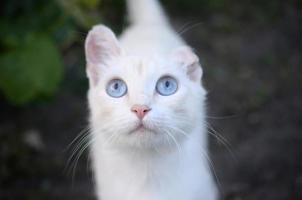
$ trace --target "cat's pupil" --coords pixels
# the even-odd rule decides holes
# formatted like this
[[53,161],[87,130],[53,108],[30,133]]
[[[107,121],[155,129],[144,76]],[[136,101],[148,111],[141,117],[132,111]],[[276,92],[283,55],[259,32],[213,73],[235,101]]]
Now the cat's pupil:
[[167,82],[166,80],[165,85],[167,88],[170,86],[170,82],[168,81]]
[[118,83],[115,83],[114,85],[114,89],[117,90],[119,86]]

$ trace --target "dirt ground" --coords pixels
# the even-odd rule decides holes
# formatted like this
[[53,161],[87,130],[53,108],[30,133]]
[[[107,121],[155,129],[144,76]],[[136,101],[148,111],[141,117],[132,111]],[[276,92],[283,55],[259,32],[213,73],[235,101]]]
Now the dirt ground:
[[[213,15],[205,20],[188,16],[180,18],[177,14],[172,14],[172,22],[178,31],[187,23],[187,29],[181,34],[200,56],[204,72],[204,84],[208,91],[208,120],[211,125],[226,141],[219,141],[209,133],[210,143],[210,153],[222,199],[227,200],[302,200],[302,80],[301,76],[302,52],[302,11],[288,6],[280,19],[269,25],[260,23],[235,21],[222,15]],[[86,152],[80,159],[73,177],[72,171],[65,170],[66,163],[72,152],[66,148],[79,132],[87,126],[87,104],[85,94],[87,87],[84,71],[82,44],[80,43],[64,53],[66,67],[66,78],[58,95],[52,101],[39,103],[23,108],[18,108],[8,105],[1,96],[0,106],[0,200],[70,200],[94,200],[93,183]]]

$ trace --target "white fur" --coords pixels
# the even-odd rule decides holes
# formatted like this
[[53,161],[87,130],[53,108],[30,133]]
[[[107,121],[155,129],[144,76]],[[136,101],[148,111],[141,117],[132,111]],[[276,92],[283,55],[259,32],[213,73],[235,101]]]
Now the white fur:
[[[185,44],[169,26],[161,8],[156,0],[129,0],[128,5],[133,23],[117,41],[113,33],[107,28],[101,25],[94,27],[87,36],[86,43],[87,72],[90,82],[88,97],[91,116],[92,141],[91,152],[98,199],[103,200],[215,200],[217,195],[207,159],[207,138],[204,117],[205,110],[204,106],[205,92],[200,82],[202,72],[196,55]],[[170,96],[162,96],[156,93],[155,88],[157,80],[165,75],[173,76],[178,82],[178,89],[176,93]],[[112,98],[106,92],[106,85],[112,78],[121,78],[127,85],[127,94],[120,98]],[[143,121],[148,130],[132,132],[140,122],[130,107],[136,104],[148,105],[152,110],[148,112]]]

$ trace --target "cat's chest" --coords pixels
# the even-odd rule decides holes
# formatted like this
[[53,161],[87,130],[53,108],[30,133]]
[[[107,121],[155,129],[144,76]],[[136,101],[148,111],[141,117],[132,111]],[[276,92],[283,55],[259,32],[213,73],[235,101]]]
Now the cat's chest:
[[149,200],[163,200],[172,199],[176,200],[181,199],[190,199],[191,191],[184,187],[189,186],[189,181],[187,178],[189,171],[183,167],[189,167],[173,163],[174,162],[157,161],[158,163],[147,161],[139,161],[120,159],[112,159],[106,160],[105,158],[104,163],[99,163],[100,171],[99,178],[101,187],[103,192],[101,196],[108,197],[103,199],[118,200],[122,199],[125,200],[136,200],[140,199]]
[[129,174],[122,176],[117,179],[113,179],[102,182],[100,185],[103,190],[102,196],[104,200],[121,200],[119,199],[128,200],[171,200],[169,199],[178,200],[191,199],[192,193],[183,187],[183,181],[178,179],[166,179],[162,177],[139,177],[140,172],[136,174]]

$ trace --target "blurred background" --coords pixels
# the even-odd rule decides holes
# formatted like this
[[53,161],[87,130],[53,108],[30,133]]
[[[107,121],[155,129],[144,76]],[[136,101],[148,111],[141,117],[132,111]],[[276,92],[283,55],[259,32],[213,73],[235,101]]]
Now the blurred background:
[[[174,27],[199,54],[204,70],[204,84],[208,91],[208,120],[212,127],[209,131],[211,157],[222,199],[229,200],[302,200],[302,36],[302,0],[240,0],[161,0]],[[85,62],[83,45],[87,32],[93,24],[104,23],[118,33],[127,25],[124,0],[5,0],[1,2],[0,35],[0,200],[54,200],[94,200],[93,185],[87,152],[83,153],[76,166],[77,154],[73,154],[73,148],[77,148],[77,140],[68,149],[68,146],[79,133],[87,127],[87,110],[86,93],[88,84],[85,73]],[[213,134],[218,134],[225,139],[217,139]]]

